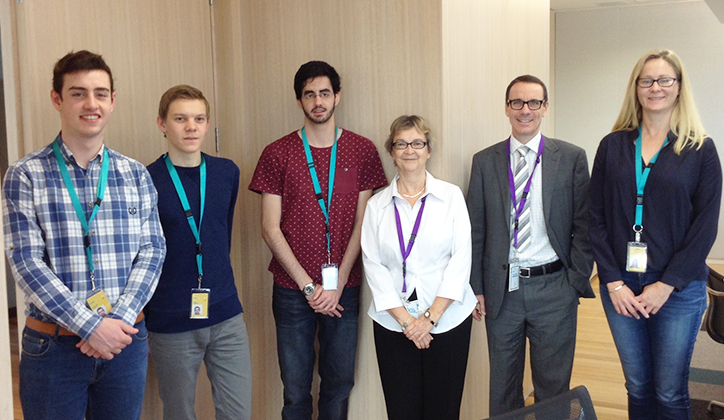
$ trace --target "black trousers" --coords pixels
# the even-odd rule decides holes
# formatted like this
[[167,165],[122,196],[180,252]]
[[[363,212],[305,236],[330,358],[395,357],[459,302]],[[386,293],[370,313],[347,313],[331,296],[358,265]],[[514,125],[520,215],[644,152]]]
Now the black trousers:
[[459,416],[469,350],[472,319],[470,315],[466,320],[452,330],[439,334],[433,334],[433,339],[428,349],[420,350],[403,333],[390,331],[374,322],[374,336],[378,363],[389,420],[458,420]]

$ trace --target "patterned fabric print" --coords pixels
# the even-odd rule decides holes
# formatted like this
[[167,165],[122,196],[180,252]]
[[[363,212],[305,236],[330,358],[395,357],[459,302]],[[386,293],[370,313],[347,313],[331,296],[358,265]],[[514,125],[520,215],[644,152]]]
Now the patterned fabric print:
[[[49,322],[57,322],[86,340],[102,319],[87,307],[85,302],[92,288],[83,237],[83,230],[61,176],[51,145],[25,157],[10,167],[5,178],[3,203],[6,252],[14,276],[26,294],[27,316]],[[147,171],[141,164],[108,149],[110,161],[108,180],[104,199],[96,216],[90,226],[96,288],[105,292],[113,308],[109,315],[133,325],[137,316],[150,298],[156,286],[165,254],[165,244],[156,208],[157,195]],[[59,143],[78,196],[88,218],[92,212],[102,160],[102,151],[89,163],[87,171],[79,166],[58,135],[56,139]]]
[[[284,235],[298,261],[316,283],[321,283],[321,267],[327,260],[327,248],[324,217],[315,195],[305,156],[302,140],[296,131],[266,146],[260,158],[249,189],[258,193],[264,192],[282,196],[281,228]],[[331,250],[333,263],[340,264],[353,228],[359,192],[384,186],[387,182],[376,147],[371,141],[345,129],[338,141],[336,176],[330,212]],[[322,191],[328,192],[330,148],[311,148],[313,158]],[[287,288],[299,288],[274,257],[269,267],[277,284]],[[347,287],[361,285],[361,268],[358,260],[351,271]]]

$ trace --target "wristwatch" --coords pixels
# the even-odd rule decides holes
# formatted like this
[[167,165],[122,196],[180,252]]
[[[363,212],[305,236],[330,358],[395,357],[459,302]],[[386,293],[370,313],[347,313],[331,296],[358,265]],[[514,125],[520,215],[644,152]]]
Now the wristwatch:
[[315,290],[315,286],[313,282],[305,285],[303,289],[303,293],[307,296],[313,295],[313,294]]
[[431,314],[429,309],[425,311],[424,316],[427,320],[428,319],[433,326],[434,327],[436,326],[436,322],[431,319]]

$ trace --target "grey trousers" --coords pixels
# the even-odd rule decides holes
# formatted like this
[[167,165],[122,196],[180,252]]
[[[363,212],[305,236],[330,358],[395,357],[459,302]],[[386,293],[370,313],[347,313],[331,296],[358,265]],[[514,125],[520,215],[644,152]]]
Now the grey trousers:
[[521,277],[518,291],[507,292],[499,314],[495,319],[486,318],[490,365],[490,416],[501,414],[524,406],[523,389],[522,385],[524,372],[526,337],[530,343],[531,368],[536,401],[544,400],[569,390],[575,348],[578,301],[578,293],[568,282],[565,268],[557,272],[525,279]]
[[204,362],[211,385],[217,420],[248,420],[251,416],[251,370],[249,341],[242,313],[232,318],[210,327],[179,333],[149,333],[151,354],[154,362],[159,385],[159,391],[163,404],[164,420],[196,420],[194,409],[197,377],[202,360]]

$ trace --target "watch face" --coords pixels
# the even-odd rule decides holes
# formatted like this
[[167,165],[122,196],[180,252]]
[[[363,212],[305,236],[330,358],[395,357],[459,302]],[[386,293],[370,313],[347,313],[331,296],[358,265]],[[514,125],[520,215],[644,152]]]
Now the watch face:
[[309,284],[305,286],[303,291],[305,295],[310,295],[314,293],[315,287],[313,284]]
[[424,314],[425,317],[428,318],[430,317],[430,312],[428,311],[427,310]]

